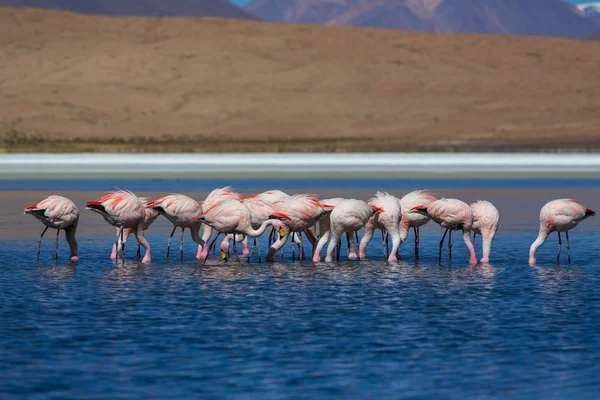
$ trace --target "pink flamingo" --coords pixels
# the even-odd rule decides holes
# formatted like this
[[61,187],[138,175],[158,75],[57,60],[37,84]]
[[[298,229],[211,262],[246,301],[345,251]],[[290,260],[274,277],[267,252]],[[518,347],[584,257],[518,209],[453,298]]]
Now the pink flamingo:
[[427,214],[411,211],[414,207],[422,205],[427,207],[433,201],[437,200],[433,194],[425,190],[417,190],[407,194],[403,197],[400,200],[402,211],[402,217],[400,225],[400,234],[401,244],[405,241],[411,228],[413,229],[415,236],[415,258],[416,260],[419,256],[420,227],[429,222],[431,218]]
[[[285,199],[289,198],[290,195],[280,190],[269,190],[247,198],[245,200],[259,201],[276,210],[276,204],[278,204]],[[270,233],[268,242],[270,247],[271,246],[276,229],[274,227]],[[298,236],[294,236],[294,242],[301,244],[301,242]]]
[[148,264],[151,262],[151,253],[150,246],[144,236],[143,229],[146,214],[144,204],[136,195],[131,192],[123,190],[114,192],[109,192],[104,196],[95,201],[90,201],[86,203],[87,209],[95,212],[99,214],[110,224],[119,228],[119,233],[116,246],[121,249],[123,262],[124,262],[124,252],[123,233],[125,229],[131,229],[136,237],[137,241],[145,248],[145,254],[142,262]]
[[331,239],[327,249],[326,262],[331,262],[334,248],[338,245],[337,258],[339,262],[340,256],[340,250],[341,246],[340,241],[341,236],[346,233],[349,247],[355,256],[354,245],[354,233],[363,228],[374,214],[376,212],[383,212],[383,209],[374,205],[370,205],[363,201],[354,199],[349,199],[341,202],[334,208],[330,215],[331,231]]
[[[198,219],[220,233],[226,234],[242,234],[253,238],[261,236],[267,227],[278,223],[280,219],[291,219],[286,215],[279,212],[275,212],[255,230],[252,226],[252,214],[248,208],[242,202],[232,199],[226,199],[205,211]],[[203,258],[205,261],[211,246],[208,246],[203,252]],[[237,251],[234,242],[234,252],[237,259]]]
[[183,237],[186,228],[190,230],[190,234],[193,241],[199,245],[204,247],[205,241],[199,235],[201,222],[195,220],[203,213],[203,208],[198,202],[191,198],[182,194],[173,194],[161,198],[145,206],[154,210],[168,219],[173,225],[173,229],[168,239],[168,245],[166,259],[168,262],[172,238],[177,228],[181,228],[180,245],[180,259],[183,260]]
[[[251,224],[254,229],[259,229],[263,222],[269,219],[269,218],[275,211],[272,206],[267,204],[255,197],[242,199],[242,204],[248,208],[252,217]],[[236,242],[242,241],[242,244],[244,248],[243,255],[248,255],[250,259],[252,253],[258,248],[258,254],[259,262],[261,262],[260,249],[257,242],[257,238],[253,238],[254,240],[253,246],[251,251],[248,251],[248,243],[247,238],[242,235],[238,235],[240,236],[235,238]],[[228,234],[223,241],[221,245],[222,257],[225,259],[230,247],[230,242],[233,237],[233,234]],[[281,227],[281,223],[273,223],[273,229],[278,231]]]
[[473,244],[475,244],[475,238],[478,233],[482,238],[482,244],[483,258],[479,261],[482,263],[488,263],[492,244],[498,229],[499,223],[499,211],[489,202],[480,200],[469,205],[473,213],[473,224],[472,228],[473,234]]
[[445,230],[444,234],[440,242],[438,263],[441,263],[442,251],[442,247],[447,233],[450,232],[448,244],[450,260],[452,263],[452,246],[451,239],[452,231],[463,230],[463,239],[470,253],[470,264],[475,265],[477,260],[473,244],[470,238],[470,233],[472,229],[473,219],[473,213],[468,204],[456,199],[447,199],[443,198],[432,202],[428,206],[422,205],[413,207],[413,211],[421,212],[427,214]]
[[43,237],[48,228],[57,229],[56,244],[56,260],[58,263],[58,242],[60,230],[65,230],[66,239],[69,245],[71,254],[70,259],[73,263],[79,261],[78,252],[78,246],[75,237],[79,219],[79,212],[75,204],[70,200],[61,196],[53,195],[44,199],[38,203],[25,208],[24,214],[30,214],[43,223],[46,227],[40,236],[38,243],[38,248],[37,259],[40,260],[41,242]]
[[[146,231],[159,215],[159,214],[156,210],[146,207],[154,201],[147,198],[139,198],[144,205],[145,209],[145,218],[143,226],[143,230]],[[123,230],[123,243],[126,244],[129,237],[132,232],[133,231],[128,228]],[[118,248],[114,244],[110,258],[113,260],[116,260],[118,252],[120,252],[122,248]],[[140,244],[137,242],[137,258],[139,259],[141,256],[140,248]],[[117,229],[117,237],[119,234],[119,228],[115,228]],[[118,236],[117,241],[118,243]]]
[[[202,207],[203,211],[213,207],[223,200],[230,199],[241,201],[242,197],[239,193],[235,192],[231,186],[227,186],[225,187],[215,189],[209,193],[205,200],[199,203]],[[204,242],[208,242],[212,235],[212,229],[209,225],[204,225],[204,229],[202,239]],[[203,256],[203,246],[199,244],[198,248],[197,259],[201,260],[205,259]],[[247,244],[247,240],[244,246],[244,253],[249,253]]]
[[[384,249],[387,254],[388,234],[392,239],[392,251],[386,256],[388,262],[396,262],[398,259],[398,249],[401,243],[400,231],[400,227],[402,216],[402,210],[400,200],[394,196],[386,192],[377,192],[376,197],[369,200],[368,204],[376,207],[382,211],[374,214],[369,220],[365,226],[365,232],[360,244],[359,249],[360,259],[366,258],[366,247],[372,239],[375,229],[380,229],[384,238]],[[386,229],[387,233],[382,232]]]
[[[275,204],[276,210],[280,213],[289,216],[289,219],[284,219],[282,228],[281,237],[271,246],[267,257],[267,261],[273,262],[275,255],[279,249],[285,245],[289,236],[290,232],[295,233],[305,232],[314,247],[317,241],[316,237],[313,236],[310,229],[314,226],[321,217],[331,212],[333,207],[319,202],[314,195],[304,194],[300,194],[283,199]],[[300,259],[304,260],[304,250],[300,246]]]
[[550,233],[556,231],[558,234],[559,242],[557,258],[558,263],[560,260],[560,251],[562,246],[562,242],[560,232],[565,232],[567,241],[568,257],[568,261],[570,264],[571,257],[569,236],[568,231],[574,228],[583,220],[597,214],[594,211],[589,209],[572,199],[557,199],[549,202],[542,207],[540,214],[540,228],[538,236],[530,248],[529,257],[529,264],[534,265],[536,264],[535,254],[538,248],[544,244]]
[[[331,225],[330,214],[326,214],[320,218],[318,222],[319,228],[319,235],[320,237],[317,243],[312,259],[313,262],[320,262],[322,249],[329,240],[330,236]],[[323,200],[323,203],[335,208],[339,204],[346,199],[340,198],[332,198]],[[354,249],[349,250],[349,258],[352,259],[358,258]]]

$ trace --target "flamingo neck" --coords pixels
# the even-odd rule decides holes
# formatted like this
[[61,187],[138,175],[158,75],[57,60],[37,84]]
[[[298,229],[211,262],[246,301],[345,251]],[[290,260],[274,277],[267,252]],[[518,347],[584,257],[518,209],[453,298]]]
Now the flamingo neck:
[[205,240],[204,240],[199,236],[199,232],[201,224],[195,224],[190,230],[193,241],[200,245],[200,246],[204,246],[205,244]]
[[78,245],[75,236],[77,227],[76,225],[74,226],[70,226],[65,229],[66,237],[66,239],[70,248],[71,256],[71,257],[76,256],[78,256]]
[[549,233],[545,228],[544,226],[541,226],[540,229],[537,239],[534,241],[530,248],[529,255],[530,260],[535,260],[535,254],[538,248],[542,246],[545,242],[549,235]]
[[262,235],[268,226],[277,226],[280,221],[276,219],[269,219],[271,220],[267,220],[256,230],[252,229],[252,228],[253,227],[249,226],[248,227],[244,233],[245,234],[250,237],[256,238]]

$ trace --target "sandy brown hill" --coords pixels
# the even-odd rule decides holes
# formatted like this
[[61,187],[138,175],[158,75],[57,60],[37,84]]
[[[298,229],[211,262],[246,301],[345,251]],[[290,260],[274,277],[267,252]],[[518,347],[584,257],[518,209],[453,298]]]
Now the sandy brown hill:
[[36,8],[65,11],[87,14],[117,16],[171,16],[204,17],[210,16],[217,17],[258,20],[259,19],[240,8],[233,5],[227,0],[0,0],[0,7]]
[[51,139],[82,143],[80,150],[112,150],[122,142],[139,141],[135,146],[148,150],[164,149],[164,142],[173,143],[168,149],[191,151],[214,150],[399,150],[537,148],[600,148],[600,42],[494,36],[422,34],[383,30],[270,24],[219,19],[147,18],[105,18],[44,11],[19,11],[0,9],[0,132],[0,136],[12,150],[38,144],[41,150],[58,151],[72,148],[73,144],[44,142]]

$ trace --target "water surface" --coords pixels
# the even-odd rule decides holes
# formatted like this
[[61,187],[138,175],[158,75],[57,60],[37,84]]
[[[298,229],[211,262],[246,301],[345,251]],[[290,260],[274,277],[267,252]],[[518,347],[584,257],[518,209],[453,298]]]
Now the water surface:
[[[465,246],[455,234],[453,265],[449,265],[445,247],[442,265],[436,264],[440,230],[431,223],[422,230],[420,261],[412,256],[412,235],[401,249],[402,262],[391,264],[382,261],[382,245],[378,235],[368,248],[369,261],[330,263],[291,262],[291,248],[286,248],[283,262],[258,264],[257,260],[225,263],[215,258],[202,267],[194,260],[195,247],[186,236],[183,262],[176,255],[164,262],[169,225],[159,219],[147,234],[153,248],[154,264],[147,266],[135,262],[135,246],[128,244],[126,264],[116,265],[108,259],[114,231],[97,216],[82,212],[79,264],[68,264],[66,243],[61,239],[60,262],[54,263],[54,234],[44,240],[41,263],[35,262],[36,240],[43,227],[31,217],[18,215],[20,209],[44,196],[52,187],[30,186],[3,192],[1,217],[7,227],[0,243],[0,255],[5,261],[0,278],[0,393],[11,398],[175,398],[204,396],[235,398],[380,398],[384,397],[439,398],[595,398],[600,388],[600,335],[600,274],[596,257],[600,248],[598,219],[587,220],[571,233],[573,260],[571,266],[555,261],[557,239],[553,235],[538,254],[539,267],[527,266],[527,250],[537,233],[537,213],[546,200],[572,195],[592,209],[599,190],[596,181],[575,184],[532,181],[520,187],[500,180],[493,188],[448,183],[388,181],[377,187],[402,195],[405,186],[427,187],[439,194],[470,200],[478,198],[491,199],[501,211],[501,229],[493,248],[491,264],[469,267]],[[348,180],[343,188],[319,186],[311,188],[318,193],[340,192],[364,199],[373,194],[370,182]],[[75,195],[76,203],[98,196],[96,183],[62,183],[55,186]],[[145,184],[151,194],[175,191],[177,183],[168,180],[167,185],[133,181],[123,187]],[[185,188],[201,196],[212,186],[190,185]],[[278,186],[278,182],[266,182],[255,191]],[[268,244],[261,238],[264,253]],[[242,190],[253,191],[252,184]]]

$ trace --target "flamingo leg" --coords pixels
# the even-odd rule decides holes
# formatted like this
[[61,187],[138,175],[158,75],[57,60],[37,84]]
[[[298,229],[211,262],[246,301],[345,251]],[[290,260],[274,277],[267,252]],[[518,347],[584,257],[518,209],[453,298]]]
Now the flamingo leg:
[[350,232],[346,232],[347,244],[348,250],[350,250],[351,246],[351,241],[352,236]]
[[120,232],[121,250],[122,262],[123,266],[125,262],[124,259],[125,244],[124,239],[124,230],[125,229],[121,228]]
[[446,236],[448,232],[448,229],[446,229],[440,242],[439,249],[438,265],[439,264],[441,264],[442,253],[442,249],[445,239]]
[[383,228],[381,231],[382,236],[382,240],[384,251],[384,260],[387,260],[388,256],[387,237],[386,239],[385,231]]
[[137,243],[137,249],[136,258],[138,261],[141,257],[141,248],[139,240]]
[[[354,246],[354,239],[356,239],[356,245],[359,246],[360,242],[357,231],[354,232],[353,243],[353,248]],[[360,257],[360,253],[356,253],[356,250],[355,252],[357,255],[357,260],[360,261],[361,261]],[[353,250],[355,250],[354,247]]]
[[292,248],[292,261],[295,261],[295,244],[294,239],[295,241],[295,232],[292,232],[291,240]]
[[180,241],[180,261],[183,261],[183,240],[185,228],[182,227]]
[[233,236],[233,251],[237,262],[240,262],[240,259],[238,255],[237,248],[236,237],[235,233],[231,236]]
[[257,238],[252,238],[254,239],[253,246],[248,256],[247,261],[248,262],[250,262],[251,257],[255,249],[257,249],[258,253],[258,259],[259,263],[263,262],[261,260],[260,249],[259,245],[257,241]]
[[58,255],[59,239],[60,229],[57,229],[56,244],[56,248],[55,259],[57,263],[58,261]]
[[116,253],[115,262],[118,263],[119,255],[119,241],[122,231],[122,229],[124,228],[120,227],[116,237],[115,248],[117,249]]
[[298,237],[300,241],[299,245],[298,243],[299,251],[299,260],[303,261],[304,259],[304,251],[302,239],[302,233],[300,232],[298,232]]
[[170,250],[172,239],[173,236],[177,227],[175,225],[171,233],[168,240],[168,247],[167,251],[166,260],[167,262],[169,260]]
[[275,232],[275,227],[272,227],[271,231],[269,235],[268,242],[269,247],[271,247],[273,240]]
[[448,252],[449,250],[449,259],[450,265],[452,262],[452,245],[451,240],[452,234],[452,230],[450,230],[449,233]]
[[203,264],[204,266],[211,250],[214,246],[221,233],[222,232],[217,232],[217,234],[213,240],[210,243],[207,248],[206,255],[207,253],[207,257],[204,259]]
[[560,233],[561,232],[557,232],[559,240],[558,250],[557,257],[557,264],[561,263],[560,262],[560,254],[562,245],[562,241]]
[[568,264],[572,263],[571,262],[571,251],[570,242],[569,238],[568,231],[565,232],[567,242],[568,258]]
[[419,228],[417,227],[413,227],[414,232],[415,236],[415,259],[418,259],[419,255]]
[[47,225],[46,227],[40,236],[39,240],[38,241],[38,247],[37,260],[39,263],[40,258],[41,246],[42,239],[44,235],[48,229],[49,228]]
[[337,241],[337,246],[336,261],[338,262],[340,261],[341,249],[341,236]]
[[475,240],[477,235],[474,231],[473,236],[473,240],[472,241],[474,246],[475,244]]

